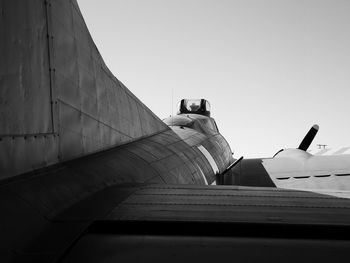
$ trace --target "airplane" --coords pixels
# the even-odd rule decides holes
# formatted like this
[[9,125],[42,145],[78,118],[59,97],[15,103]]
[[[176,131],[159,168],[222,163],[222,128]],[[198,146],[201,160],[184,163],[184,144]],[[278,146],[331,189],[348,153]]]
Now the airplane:
[[230,147],[219,132],[215,121],[210,115],[210,106],[207,100],[185,99],[181,101],[178,114],[162,121],[113,75],[105,64],[88,31],[76,0],[42,0],[24,1],[2,0],[0,4],[1,13],[0,74],[0,262],[107,262],[116,261],[177,262],[210,261],[233,262],[261,261],[278,262],[340,261],[349,256],[350,200],[312,192],[265,187],[251,187],[231,185],[214,185],[225,183],[225,177],[232,178],[234,170],[242,164],[242,158],[234,159]]

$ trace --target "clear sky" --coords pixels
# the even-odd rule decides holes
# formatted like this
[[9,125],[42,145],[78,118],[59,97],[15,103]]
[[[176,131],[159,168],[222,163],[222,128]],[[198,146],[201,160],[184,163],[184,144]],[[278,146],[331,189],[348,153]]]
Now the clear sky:
[[312,124],[320,124],[320,130],[311,148],[315,148],[318,143],[326,144],[331,148],[350,145],[350,123],[348,115],[350,109],[350,1],[346,0],[98,0],[78,0],[79,4],[90,32],[107,65],[117,78],[121,81],[159,117],[164,118],[176,112],[176,103],[183,98],[205,98],[211,102],[213,116],[216,120],[220,130],[235,152],[235,157],[270,157],[281,148],[297,147]]

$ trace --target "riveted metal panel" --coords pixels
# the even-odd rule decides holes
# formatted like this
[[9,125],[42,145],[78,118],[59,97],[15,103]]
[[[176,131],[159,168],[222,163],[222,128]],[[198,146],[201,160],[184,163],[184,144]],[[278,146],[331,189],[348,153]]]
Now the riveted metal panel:
[[149,137],[149,140],[151,140],[157,143],[162,143],[160,144],[167,145],[172,144],[181,140],[181,138],[171,130],[170,130],[163,132],[156,136]]
[[15,174],[23,173],[29,170],[37,169],[58,162],[58,150],[57,146],[58,137],[53,134],[39,134],[36,135],[5,137],[0,140],[0,180],[7,178]]
[[232,155],[227,151],[222,150],[226,148],[229,148],[228,144],[222,136],[218,134],[219,135],[212,136],[207,140],[202,143],[205,148],[209,151],[210,151],[212,156],[220,169],[220,173],[224,171],[221,169],[223,169],[233,162],[233,160]]
[[169,129],[169,128],[164,122],[160,121],[160,119],[150,111],[147,107],[143,105],[144,109],[149,113],[145,116],[144,120],[149,119],[149,124],[151,128],[151,131],[156,130],[160,130]]
[[[2,162],[1,172],[8,176],[45,166],[62,160],[66,160],[122,144],[170,129],[157,117],[118,80],[114,77],[103,61],[89,33],[75,0],[62,0],[52,1],[48,0],[18,1],[1,0],[0,49],[1,60],[0,67],[0,137],[4,142],[9,140],[3,136],[13,136],[17,137],[10,144],[6,143],[5,149],[1,149],[0,153],[7,162]],[[56,137],[44,146],[49,149],[50,155],[46,156],[38,140],[24,144],[17,136],[36,136],[40,134]],[[31,155],[26,149],[31,149]]]
[[164,158],[165,157],[173,155],[174,153],[167,148],[162,146],[161,144],[158,144],[154,142],[147,139],[147,140],[140,141],[140,142],[138,145],[146,151],[150,152],[153,155],[160,159]]
[[83,135],[83,144],[84,152],[92,152],[96,150],[96,145],[100,145],[101,143],[99,139],[96,135],[99,131],[98,126],[98,122],[93,118],[88,115],[84,114],[82,115]]
[[101,141],[104,148],[108,147],[109,144],[110,146],[110,139],[111,133],[114,131],[108,126],[100,123],[99,127],[100,129]]
[[77,42],[76,45],[77,43],[78,58],[83,60],[82,61],[82,65],[88,65],[84,62],[88,63],[91,56],[91,52],[90,48],[92,41],[92,40],[89,33],[83,18],[82,17],[79,12],[78,9],[73,7],[71,10],[73,22],[74,31]]
[[[109,113],[111,122],[113,127],[115,128],[119,128],[117,129],[122,132],[127,131],[122,128],[117,126],[118,123],[122,123],[123,118],[124,118],[122,109],[118,106],[121,105],[123,105],[123,102],[121,96],[122,92],[121,88],[113,88],[112,90],[114,95],[113,99],[110,103]],[[112,85],[115,83],[111,81],[110,80],[110,85]]]
[[[175,175],[173,174],[169,171],[165,172],[161,172],[160,175],[160,176],[165,183],[168,184],[179,184],[179,182],[177,176],[173,176]],[[157,166],[151,166],[154,168]]]
[[120,132],[114,130],[110,135],[110,145],[118,145],[126,143],[130,141],[131,140],[130,137],[120,133]]
[[[63,66],[64,70],[60,70],[59,62],[58,64],[56,74],[57,83],[58,91],[57,89],[59,99],[77,108],[80,108],[80,93],[79,89],[75,88],[79,83],[79,79],[77,74],[69,74],[69,72],[76,72],[78,67],[77,62],[73,59],[66,59],[70,61],[68,61],[63,63]],[[74,56],[74,51],[72,51],[72,56]],[[70,53],[69,48],[67,53]],[[60,54],[59,50],[57,53]],[[67,64],[67,67],[64,66]]]
[[153,130],[152,129],[151,125],[147,118],[147,113],[144,108],[143,105],[139,104],[136,103],[137,111],[140,117],[139,117],[142,133],[148,133]]
[[97,94],[96,87],[94,79],[93,72],[86,72],[81,71],[79,75],[80,84],[81,88],[80,90],[81,98],[81,110],[85,113],[90,115],[97,119],[98,114],[97,103]]
[[120,118],[123,118],[123,116],[118,114],[119,108],[119,106],[123,105],[126,103],[119,99],[119,93],[120,87],[116,86],[117,82],[116,82],[112,79],[108,78],[106,83],[106,87],[108,87],[107,91],[107,95],[108,113],[108,122],[110,126],[117,130],[120,130],[120,127],[118,125],[120,122]]
[[177,167],[172,170],[169,171],[169,172],[175,179],[179,184],[194,184],[195,182],[193,178],[187,165],[185,164],[182,165]]
[[[53,28],[55,37],[54,41],[57,84],[60,102],[63,108],[59,112],[61,138],[60,142],[61,156],[63,160],[116,145],[129,142],[131,138],[137,138],[154,133],[167,128],[152,112],[145,110],[145,106],[118,80],[114,77],[105,65],[94,44],[75,1],[66,4],[71,1],[58,1],[53,4]],[[141,119],[146,123],[144,129],[141,123]],[[152,121],[157,123],[151,126]],[[73,144],[76,149],[71,149]]]
[[121,103],[119,109],[121,116],[119,120],[120,121],[120,125],[119,128],[123,133],[132,135],[130,132],[131,126],[131,124],[129,120],[130,116],[130,110],[126,103],[128,102],[128,100],[124,89],[120,89],[118,93],[121,99],[120,101]]
[[144,120],[148,120],[150,125],[151,125],[152,129],[150,132],[150,133],[154,133],[152,132],[157,131],[169,129],[169,127],[163,122],[147,107],[122,83],[119,81],[120,82],[120,86],[124,89],[127,95],[134,99],[135,102],[140,105],[146,110],[147,114],[147,115],[144,116]]
[[104,123],[108,123],[109,115],[108,106],[106,102],[107,94],[106,86],[107,80],[105,82],[105,78],[107,78],[106,74],[103,72],[101,72],[101,79],[98,79],[97,82],[97,93],[98,115],[99,113],[98,119],[99,121]]
[[[177,156],[179,158],[184,162],[188,171],[183,172],[182,176],[180,177],[184,176],[191,179],[186,183],[191,183],[203,181],[203,177],[202,173],[198,167],[198,165],[203,166],[203,162],[202,158],[197,157],[201,155],[196,149],[198,147],[189,147],[186,143],[182,142],[178,142],[168,146],[168,148],[172,150]],[[203,170],[208,172],[209,173],[205,173],[207,181],[211,177],[209,176],[213,176],[213,174],[211,170]],[[183,178],[180,179],[183,180]],[[183,183],[185,182],[180,182]]]
[[75,156],[80,156],[83,152],[82,133],[81,116],[81,112],[77,109],[76,109],[69,105],[64,103],[60,103],[60,132],[60,155],[63,160],[69,159]]
[[52,8],[54,10],[52,18],[52,24],[54,35],[54,39],[53,44],[55,52],[54,60],[55,58],[56,81],[59,98],[69,104],[77,108],[80,108],[80,96],[78,87],[79,83],[78,67],[77,54],[74,35],[73,22],[69,1],[53,1]]
[[[51,13],[53,21],[54,20],[55,20],[61,24],[64,28],[64,30],[72,36],[74,36],[73,25],[72,13],[71,6],[72,2],[71,1],[61,0],[53,0],[55,1],[50,1],[50,3],[54,12]],[[56,34],[56,29],[55,32]]]
[[153,155],[152,154],[151,152],[144,150],[141,146],[140,148],[138,143],[134,143],[136,144],[128,145],[127,150],[133,153],[143,159],[149,163],[155,162],[158,161],[158,158]]
[[61,131],[60,142],[60,151],[59,156],[60,154],[60,160],[68,160],[74,158],[72,157],[77,157],[82,155],[84,149],[83,146],[83,139],[81,135],[81,134],[71,130],[63,128],[61,128],[60,133]]
[[[175,155],[171,155],[156,162],[158,166],[162,168],[161,170],[162,172],[166,172],[174,169],[178,167],[183,165],[184,164],[183,160],[176,155],[174,154]],[[154,163],[151,164],[154,165]]]
[[130,112],[130,118],[134,118],[131,116],[136,116],[136,119],[135,117],[132,123],[131,121],[130,131],[129,131],[131,135],[133,138],[137,138],[142,136],[142,129],[141,125],[140,118],[137,108],[136,103],[132,98],[128,97],[128,100]]
[[4,0],[0,2],[2,14],[0,17],[0,55],[1,59],[0,68],[0,135],[18,135],[51,132],[52,126],[50,92],[48,50],[46,18],[46,10],[43,1],[6,1]]

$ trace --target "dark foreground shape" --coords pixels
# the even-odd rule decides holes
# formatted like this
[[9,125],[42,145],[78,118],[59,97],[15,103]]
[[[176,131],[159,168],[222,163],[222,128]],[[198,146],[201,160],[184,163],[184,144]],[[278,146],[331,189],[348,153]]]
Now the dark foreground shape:
[[63,257],[63,262],[165,262],[273,262],[307,262],[312,261],[323,262],[343,259],[349,255],[350,242],[349,237],[350,231],[349,218],[350,201],[312,193],[264,188],[233,187],[177,186],[148,186],[138,188],[129,197],[119,204],[104,219],[95,221],[81,238]]
[[276,187],[270,176],[267,172],[262,163],[262,159],[258,158],[253,158],[251,159],[244,159],[239,162],[233,169],[232,167],[232,173],[225,176],[225,184],[228,185],[255,186],[266,187]]

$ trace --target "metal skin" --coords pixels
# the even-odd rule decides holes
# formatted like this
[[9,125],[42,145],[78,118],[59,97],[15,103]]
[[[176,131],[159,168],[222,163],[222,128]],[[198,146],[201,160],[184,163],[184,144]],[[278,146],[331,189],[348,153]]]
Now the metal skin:
[[[195,146],[202,151],[203,151],[202,145],[205,151],[204,156],[208,161],[216,177],[207,179],[207,184],[223,184],[225,171],[234,161],[230,147],[224,137],[219,132],[214,119],[205,115],[195,114],[178,114],[178,115],[167,118],[163,120],[180,138],[193,147]],[[202,138],[206,138],[206,143],[202,143]],[[232,176],[230,170],[226,176]]]
[[338,260],[349,254],[350,242],[350,201],[318,194],[269,188],[249,188],[233,186],[209,186],[204,184],[221,183],[226,178],[234,178],[226,169],[234,162],[230,148],[224,138],[220,135],[212,118],[198,114],[179,115],[170,120],[170,127],[160,120],[117,79],[113,76],[104,63],[85,25],[76,0],[0,0],[0,245],[0,262],[182,262],[223,260],[242,262],[262,260],[272,262],[300,262],[305,256],[320,262]]
[[53,1],[37,0],[29,1],[13,0],[15,1],[0,0],[1,16],[0,30],[1,34],[0,51],[1,62],[0,73],[1,78],[0,101],[0,179],[10,178],[20,174],[103,150],[134,141],[138,139],[165,131],[170,129],[140,101],[109,71],[99,53],[88,31],[76,1],[57,0]]
[[[343,191],[350,191],[350,155],[316,156],[302,150],[296,149],[285,149],[272,158],[251,159],[241,160],[242,163],[233,169],[233,175],[232,184],[236,184],[248,186],[261,186],[263,182],[267,186],[275,186],[281,188],[312,190],[314,191],[331,190],[336,194],[345,196],[345,193],[339,194]],[[230,185],[228,178],[225,183]]]
[[243,160],[238,166],[232,169],[232,178],[226,176],[224,184],[235,184],[249,186],[264,186],[293,189],[306,190],[310,190],[318,192],[326,191],[333,192],[333,195],[350,198],[350,155],[346,154],[327,156],[316,156],[307,152],[307,150],[319,130],[319,125],[313,125],[302,141],[298,148],[294,149],[283,149],[277,152],[272,158],[250,159]]

